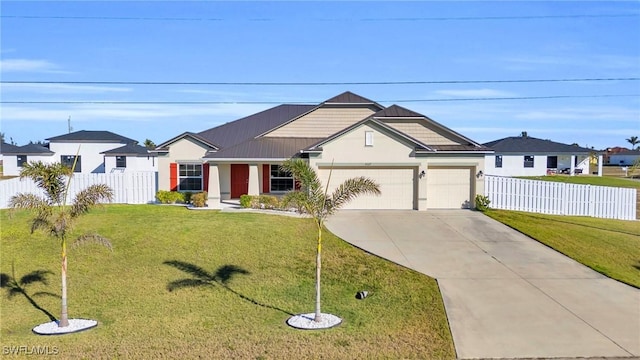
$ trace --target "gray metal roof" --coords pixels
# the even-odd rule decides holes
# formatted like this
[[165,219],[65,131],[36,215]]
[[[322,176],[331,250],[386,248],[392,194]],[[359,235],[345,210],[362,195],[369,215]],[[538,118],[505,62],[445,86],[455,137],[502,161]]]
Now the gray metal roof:
[[423,115],[395,104],[374,114],[373,113],[373,117],[379,118],[384,117],[398,117],[402,118],[411,117],[416,117],[427,118]]
[[150,156],[157,156],[156,154],[150,153],[146,147],[140,145],[134,144],[127,144],[127,145],[117,148],[101,152],[101,154],[110,155],[110,156],[125,155]]
[[359,95],[353,93],[349,91],[343,93],[333,97],[323,102],[325,104],[371,104],[376,106],[381,109],[384,109],[384,107],[369,99],[363,97]]
[[485,143],[484,145],[496,151],[496,153],[547,153],[588,154],[594,150],[577,146],[571,145],[530,137],[516,136],[518,137],[509,137]]
[[[23,146],[19,146],[19,147],[7,144],[2,144],[3,149],[2,153],[5,154],[28,155],[53,155],[54,153],[49,149],[43,146],[35,144],[28,144]],[[5,145],[9,145],[11,148],[5,150]]]
[[211,129],[200,132],[198,135],[212,143],[218,145],[222,148],[226,148],[246,141],[266,132],[276,127],[317,107],[317,105],[292,105],[284,104],[263,111],[219,126]]
[[137,141],[114,133],[109,131],[92,131],[82,130],[46,139],[51,142],[117,142],[125,144],[130,143],[137,143]]
[[271,137],[262,137],[260,138],[252,139],[221,150],[217,152],[212,152],[204,157],[208,159],[252,159],[256,158],[263,159],[282,159],[292,157],[300,152],[300,150],[320,141],[323,138]]

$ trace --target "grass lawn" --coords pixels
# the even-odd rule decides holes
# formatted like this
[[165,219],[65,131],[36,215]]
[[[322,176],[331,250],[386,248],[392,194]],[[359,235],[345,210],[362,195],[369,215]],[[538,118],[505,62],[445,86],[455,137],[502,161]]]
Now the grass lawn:
[[628,188],[636,188],[640,189],[640,181],[622,178],[612,177],[602,177],[586,175],[571,176],[565,175],[555,175],[551,176],[543,176],[521,177],[520,178],[536,180],[559,182],[578,184],[585,184],[601,186],[619,187]]
[[605,275],[636,287],[640,289],[640,222],[593,218],[549,215],[500,210],[488,210],[485,214],[523,233],[593,269]]
[[[292,330],[284,323],[291,314],[314,312],[315,230],[311,220],[260,214],[186,210],[181,207],[145,205],[110,205],[93,211],[78,222],[78,229],[93,230],[111,239],[114,251],[93,244],[71,250],[69,256],[69,317],[99,320],[98,328],[76,334],[44,337],[33,334],[31,328],[50,319],[20,294],[9,298],[4,288],[0,297],[0,335],[3,346],[55,347],[62,358],[239,358],[243,359],[322,358],[328,359],[387,358],[454,359],[455,353],[441,297],[435,280],[363,252],[327,233],[323,249],[323,311],[335,314],[345,319],[339,327],[321,331]],[[9,218],[7,211],[1,211],[0,272],[11,275],[13,262],[17,278],[36,270],[50,271],[48,285],[36,283],[24,288],[40,307],[59,316],[60,298],[32,295],[38,292],[60,293],[59,243],[41,233],[29,234],[28,213],[20,212]],[[191,274],[168,265],[166,261],[179,261],[200,267],[211,273],[232,266],[247,273],[232,272],[227,289],[214,281],[207,286],[190,286],[172,291],[167,290],[168,283],[183,279],[195,279]],[[368,290],[370,295],[362,301],[354,298],[359,290]]]

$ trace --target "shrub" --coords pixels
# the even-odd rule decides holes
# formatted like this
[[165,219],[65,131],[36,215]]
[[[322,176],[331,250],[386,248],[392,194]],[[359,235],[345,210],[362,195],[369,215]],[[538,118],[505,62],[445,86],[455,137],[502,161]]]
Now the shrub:
[[270,195],[260,195],[258,198],[258,204],[260,208],[269,209],[277,209],[279,206],[279,201],[277,197]]
[[489,207],[490,201],[488,197],[483,195],[478,194],[475,198],[475,206],[477,210],[481,211],[485,211],[490,208]]
[[195,207],[203,207],[206,205],[207,195],[208,197],[207,192],[200,192],[190,196],[191,204]]
[[251,206],[252,199],[253,197],[249,195],[241,195],[240,199],[240,203],[241,207],[246,208],[250,208]]
[[169,191],[161,190],[156,193],[156,198],[160,203],[164,204],[183,203],[185,202],[185,198],[183,194],[175,191]]

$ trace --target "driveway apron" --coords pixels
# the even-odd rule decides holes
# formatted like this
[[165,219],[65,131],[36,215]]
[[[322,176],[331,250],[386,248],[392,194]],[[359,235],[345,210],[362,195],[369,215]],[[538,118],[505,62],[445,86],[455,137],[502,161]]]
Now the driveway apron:
[[330,218],[326,225],[329,230],[346,241],[369,252],[438,279],[458,358],[565,358],[588,357],[640,357],[640,290],[608,278],[514,230],[477,212],[467,210],[423,211],[342,211]]

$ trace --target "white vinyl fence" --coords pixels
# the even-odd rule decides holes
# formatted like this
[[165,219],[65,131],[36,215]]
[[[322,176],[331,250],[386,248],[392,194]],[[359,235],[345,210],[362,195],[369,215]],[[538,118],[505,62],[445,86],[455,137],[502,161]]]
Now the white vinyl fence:
[[[68,204],[74,199],[76,194],[90,185],[99,184],[105,184],[112,188],[114,192],[114,198],[112,203],[131,204],[154,203],[157,190],[157,172],[125,172],[123,173],[77,174],[72,177],[67,202]],[[36,186],[34,182],[28,179],[14,178],[0,181],[0,209],[9,208],[9,198],[19,193],[32,193],[44,196],[44,192]]]
[[636,189],[574,184],[494,176],[485,176],[485,194],[490,200],[489,208],[560,215],[589,216],[593,217],[626,220],[636,220]]

